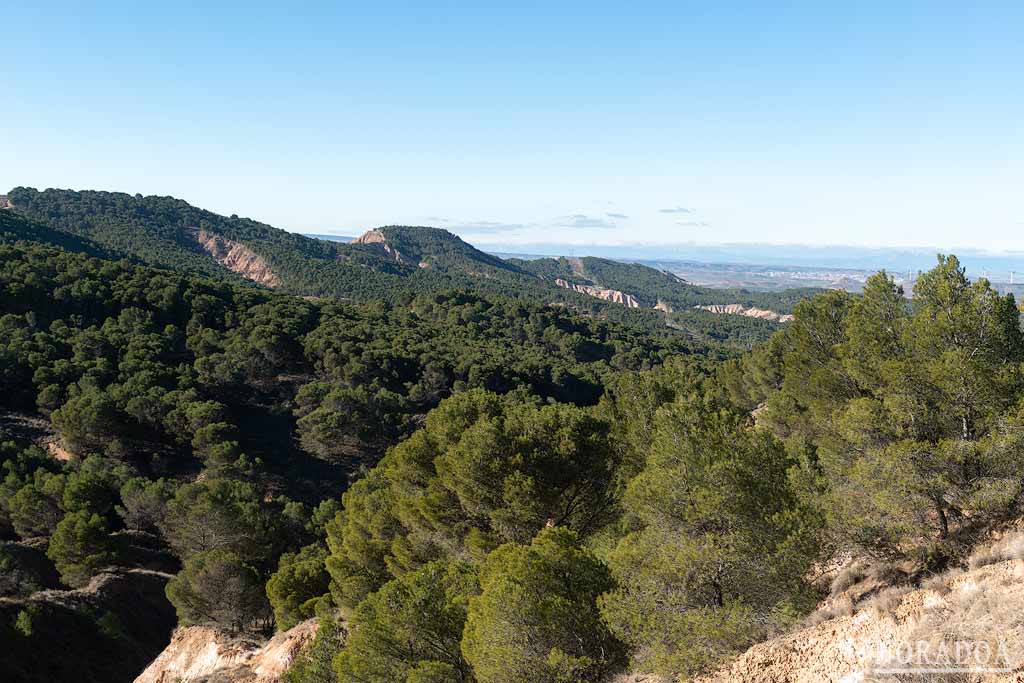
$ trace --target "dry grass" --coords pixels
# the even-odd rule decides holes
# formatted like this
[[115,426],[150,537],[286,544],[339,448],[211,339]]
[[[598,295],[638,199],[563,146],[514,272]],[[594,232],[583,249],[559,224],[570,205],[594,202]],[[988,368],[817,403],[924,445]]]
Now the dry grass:
[[910,585],[899,585],[890,587],[882,590],[877,593],[864,605],[864,609],[869,609],[874,611],[878,615],[890,614],[902,601],[903,597],[915,589]]
[[1009,560],[1019,560],[1024,559],[1024,533],[1013,533],[987,546],[975,550],[968,559],[968,565],[971,570]]
[[921,587],[934,592],[942,597],[950,592],[952,583],[957,577],[961,576],[965,571],[961,568],[954,568],[942,573],[933,575],[926,580],[922,582]]
[[845,566],[835,577],[830,586],[830,597],[834,598],[853,586],[867,578],[869,574],[865,565],[857,561],[852,561]]
[[[1024,661],[1024,595],[1017,572],[1011,570],[1001,574],[970,577],[975,580],[958,583],[954,581],[965,572],[961,569],[955,569],[932,577],[923,583],[923,587],[940,593],[944,599],[923,611],[910,631],[900,638],[904,643],[919,649],[923,643],[932,657],[913,661],[913,666],[941,669],[956,668],[975,669],[959,673],[924,673],[904,674],[874,678],[877,683],[899,682],[974,683],[989,679],[977,672],[979,668],[1014,668]],[[973,565],[978,567],[1015,558],[1018,545],[1017,538],[1009,537],[976,553]]]
[[810,614],[802,621],[800,626],[803,628],[815,626],[829,620],[840,617],[848,617],[853,615],[855,611],[853,602],[849,597],[845,596],[840,598],[829,608],[818,610]]

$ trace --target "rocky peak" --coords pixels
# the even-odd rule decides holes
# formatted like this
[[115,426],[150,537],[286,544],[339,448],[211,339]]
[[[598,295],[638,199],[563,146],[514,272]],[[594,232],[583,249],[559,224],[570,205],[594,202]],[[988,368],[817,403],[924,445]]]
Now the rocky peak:
[[[373,229],[364,233],[353,241],[352,244],[370,245],[381,251],[392,258],[397,262],[405,264],[409,262],[400,252],[389,244],[384,234],[379,229]],[[419,265],[421,268],[426,266]]]

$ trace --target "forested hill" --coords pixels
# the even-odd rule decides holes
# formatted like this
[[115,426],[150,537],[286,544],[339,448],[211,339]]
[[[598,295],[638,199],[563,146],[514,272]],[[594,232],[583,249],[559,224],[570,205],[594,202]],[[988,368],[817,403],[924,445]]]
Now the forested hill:
[[662,302],[662,307],[678,311],[699,305],[732,304],[768,309],[783,314],[789,314],[798,302],[823,291],[815,288],[801,288],[778,292],[756,292],[740,289],[725,289],[696,286],[671,273],[641,264],[624,262],[596,257],[560,258],[512,259],[508,261],[525,270],[552,281],[559,279],[572,283],[622,291],[636,298],[642,307],[652,308]]
[[252,273],[262,268],[274,276],[263,283],[296,294],[311,296],[333,296],[358,300],[391,299],[401,290],[436,291],[464,288],[511,295],[522,294],[536,298],[538,287],[555,292],[534,275],[496,257],[481,252],[447,231],[423,227],[388,226],[367,232],[363,237],[347,244],[311,238],[288,232],[248,218],[226,217],[194,207],[177,198],[91,191],[15,189],[8,194],[13,211],[52,228],[95,243],[111,251],[149,265],[241,282],[243,278],[260,282]]
[[[71,249],[125,258],[141,263],[241,284],[249,281],[301,296],[332,297],[358,302],[375,300],[394,303],[419,294],[461,290],[564,305],[582,314],[655,330],[667,326],[704,342],[727,340],[747,344],[767,338],[777,327],[768,321],[736,319],[692,310],[697,303],[757,305],[784,311],[793,303],[784,296],[701,289],[647,266],[590,258],[573,261],[582,265],[579,273],[565,260],[522,261],[501,259],[483,252],[443,229],[391,225],[372,230],[348,244],[300,236],[248,218],[223,216],[197,208],[178,198],[92,191],[14,189],[8,194],[12,211],[50,230],[45,234],[35,226],[38,238]],[[633,308],[630,297],[599,297],[582,287],[567,287],[565,282],[597,284],[632,296],[642,302]],[[51,231],[58,231],[80,241],[60,240]],[[659,312],[652,309],[660,300],[668,303]]]
[[51,189],[41,192],[31,188],[18,187],[8,194],[11,210],[55,229],[92,241],[118,254],[149,265],[241,283],[244,276],[218,260],[209,247],[204,247],[199,237],[211,235],[245,247],[279,278],[282,289],[296,294],[349,296],[370,298],[394,285],[394,279],[373,269],[340,262],[336,244],[288,232],[247,218],[227,217],[194,207],[182,200],[171,197],[132,195],[121,193]]

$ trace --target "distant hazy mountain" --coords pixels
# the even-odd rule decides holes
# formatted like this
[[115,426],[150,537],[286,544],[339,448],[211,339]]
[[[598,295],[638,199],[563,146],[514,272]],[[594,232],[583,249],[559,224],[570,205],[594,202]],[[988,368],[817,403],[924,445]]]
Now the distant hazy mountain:
[[357,239],[352,236],[348,236],[329,234],[302,233],[304,236],[317,239],[342,243],[347,243]]
[[983,275],[1007,277],[1012,270],[1020,277],[1024,270],[1024,252],[993,253],[967,248],[916,247],[912,248],[877,248],[846,246],[743,244],[576,245],[551,243],[547,244],[495,244],[484,247],[493,253],[544,255],[595,256],[619,260],[668,262],[675,261],[690,261],[719,264],[748,264],[766,266],[789,266],[876,271],[882,269],[895,273],[917,272],[935,267],[937,253],[955,253],[971,275]]

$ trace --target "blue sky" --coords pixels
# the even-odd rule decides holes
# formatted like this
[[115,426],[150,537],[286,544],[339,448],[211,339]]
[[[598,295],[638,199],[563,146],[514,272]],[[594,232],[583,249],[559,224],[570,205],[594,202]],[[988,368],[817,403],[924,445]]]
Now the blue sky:
[[0,44],[0,190],[19,185],[169,194],[221,213],[239,213],[296,231],[350,234],[381,224],[429,224],[448,228],[477,243],[589,243],[758,242],[1024,249],[1024,3],[854,3],[527,3],[471,8],[457,4],[345,3],[147,7],[145,3],[38,3],[5,6]]

